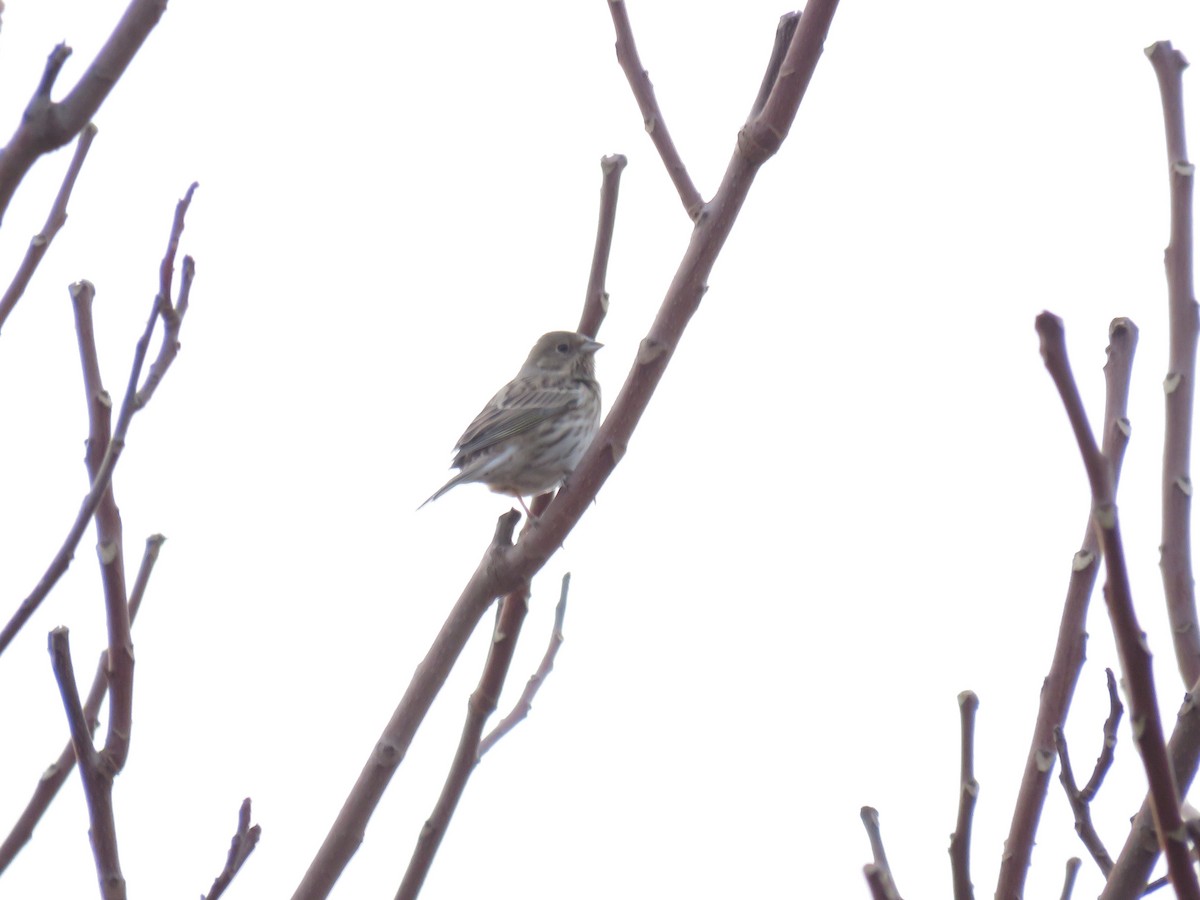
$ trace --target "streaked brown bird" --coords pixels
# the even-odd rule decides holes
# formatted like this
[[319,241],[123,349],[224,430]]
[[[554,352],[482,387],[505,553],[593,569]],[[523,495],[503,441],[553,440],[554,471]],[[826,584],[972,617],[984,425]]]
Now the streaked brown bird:
[[599,385],[595,377],[594,354],[602,345],[583,334],[556,330],[540,337],[517,375],[490,400],[458,441],[452,466],[461,470],[425,502],[423,506],[460,484],[475,482],[486,484],[492,491],[517,497],[528,515],[523,496],[540,494],[555,488],[573,471],[598,430],[601,403]]

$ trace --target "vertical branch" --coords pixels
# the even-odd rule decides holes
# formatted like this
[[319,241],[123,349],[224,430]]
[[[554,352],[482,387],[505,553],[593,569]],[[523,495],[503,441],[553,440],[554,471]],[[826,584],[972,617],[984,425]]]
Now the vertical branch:
[[1192,487],[1190,472],[1197,346],[1200,327],[1193,285],[1192,214],[1194,167],[1187,159],[1182,96],[1182,74],[1188,62],[1169,42],[1157,42],[1145,50],[1159,83],[1165,125],[1170,191],[1170,239],[1165,255],[1169,319],[1169,370],[1164,381],[1166,411],[1162,481],[1162,532],[1160,564],[1177,661],[1186,688],[1200,679],[1200,623],[1197,613],[1191,554],[1190,519]]
[[[1101,548],[1098,535],[1088,515],[1080,548],[1074,555],[1054,654],[1040,694],[1037,717],[1001,863],[996,895],[999,900],[1016,900],[1022,896],[1033,849],[1035,835],[1053,771],[1055,756],[1054,729],[1064,723],[1085,658],[1087,610],[1098,573]],[[1138,338],[1137,327],[1128,318],[1117,318],[1110,323],[1105,374],[1106,392],[1102,454],[1111,461],[1114,485],[1118,482],[1131,429],[1126,415],[1133,360]]]
[[[95,519],[109,639],[106,674],[110,690],[110,716],[104,756],[113,776],[121,770],[127,757],[132,718],[132,698],[134,658],[126,593],[121,519],[110,484],[101,496],[95,512]],[[92,307],[95,291],[90,282],[82,281],[71,286],[71,290],[89,419],[89,432],[85,459],[90,481],[96,482],[111,440],[111,398],[102,383],[92,320]]]
[[1075,856],[1067,860],[1066,867],[1063,890],[1060,896],[1061,900],[1070,900],[1078,872],[1081,865],[1081,860]]
[[1187,900],[1200,900],[1200,884],[1193,869],[1172,769],[1166,750],[1156,696],[1152,662],[1144,634],[1136,618],[1121,539],[1111,466],[1095,442],[1068,362],[1062,321],[1048,312],[1036,317],[1044,362],[1058,390],[1080,450],[1093,498],[1093,523],[1098,532],[1106,566],[1106,601],[1129,696],[1134,737],[1150,784],[1151,805],[1159,841],[1167,860],[1169,876],[1178,896]]
[[951,837],[949,852],[951,858],[953,887],[955,900],[973,900],[973,888],[970,877],[970,843],[972,820],[979,790],[979,786],[974,776],[973,754],[975,718],[979,703],[977,695],[971,691],[963,691],[958,697],[961,720],[960,794],[958,814],[955,830]]
[[112,776],[94,747],[80,701],[70,654],[68,631],[65,627],[59,627],[50,632],[49,643],[52,665],[62,698],[88,808],[90,825],[89,834],[92,844],[102,900],[126,900],[126,885],[120,867],[112,800]]
[[583,310],[577,331],[590,337],[595,337],[607,312],[609,296],[605,287],[608,264],[615,226],[615,220],[621,175],[627,163],[626,157],[618,154],[604,157],[601,161],[602,175],[601,199],[595,244]]

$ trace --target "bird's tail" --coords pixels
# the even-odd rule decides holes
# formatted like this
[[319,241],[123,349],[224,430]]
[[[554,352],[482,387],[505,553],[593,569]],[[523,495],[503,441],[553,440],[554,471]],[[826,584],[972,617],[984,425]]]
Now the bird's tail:
[[461,473],[451,479],[426,500],[418,507],[418,511],[431,502],[435,500],[453,488],[462,483],[464,479]]

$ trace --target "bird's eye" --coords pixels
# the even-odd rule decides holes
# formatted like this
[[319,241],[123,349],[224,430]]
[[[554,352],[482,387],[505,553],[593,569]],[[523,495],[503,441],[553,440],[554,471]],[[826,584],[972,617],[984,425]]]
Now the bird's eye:
[[557,345],[556,350],[560,353],[564,354],[568,353],[570,349],[570,345],[564,342]]

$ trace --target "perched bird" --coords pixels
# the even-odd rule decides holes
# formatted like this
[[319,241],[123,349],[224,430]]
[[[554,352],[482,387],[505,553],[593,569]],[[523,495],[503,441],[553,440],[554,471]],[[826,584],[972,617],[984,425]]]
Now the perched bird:
[[546,333],[538,340],[518,374],[491,399],[459,439],[452,466],[461,470],[424,503],[428,504],[459,484],[472,482],[485,483],[492,491],[516,497],[527,513],[523,495],[539,495],[558,486],[575,468],[598,430],[601,403],[599,385],[595,377],[594,354],[603,345],[579,333],[561,331]]

